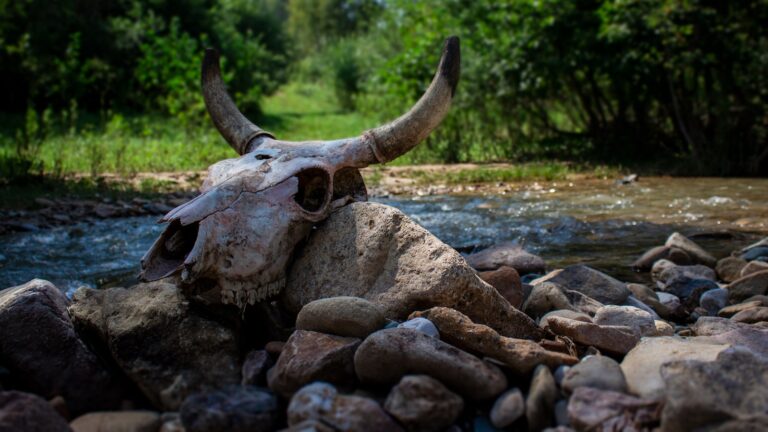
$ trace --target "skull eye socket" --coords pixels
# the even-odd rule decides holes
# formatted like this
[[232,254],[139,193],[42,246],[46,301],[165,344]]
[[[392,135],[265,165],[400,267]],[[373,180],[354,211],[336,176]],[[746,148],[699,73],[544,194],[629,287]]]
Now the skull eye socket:
[[314,213],[323,209],[328,203],[330,196],[329,192],[330,188],[330,176],[325,170],[318,168],[311,168],[299,172],[296,176],[299,181],[298,190],[293,199],[306,211]]

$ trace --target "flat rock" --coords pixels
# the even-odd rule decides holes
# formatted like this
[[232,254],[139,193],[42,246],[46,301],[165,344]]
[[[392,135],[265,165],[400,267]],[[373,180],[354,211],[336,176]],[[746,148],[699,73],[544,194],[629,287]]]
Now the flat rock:
[[386,325],[384,315],[378,306],[363,298],[343,296],[315,300],[305,305],[298,314],[296,321],[296,329],[308,330],[342,336],[362,338]]
[[756,307],[754,308],[746,309],[739,312],[731,317],[732,321],[744,323],[751,324],[768,321],[768,307]]
[[463,399],[445,387],[442,383],[427,375],[406,375],[391,390],[384,404],[384,409],[400,422],[409,431],[419,431],[432,432],[443,431],[457,419],[464,406]]
[[547,323],[549,318],[554,317],[562,317],[575,320],[589,323],[593,322],[592,318],[588,315],[583,313],[565,309],[560,310],[555,310],[547,313],[540,318],[539,324],[542,328],[546,328],[548,324]]
[[431,337],[440,338],[440,333],[438,329],[433,322],[428,319],[412,315],[412,317],[405,321],[397,325],[398,328],[407,328],[416,330],[421,332]]
[[754,300],[752,301],[746,301],[732,305],[724,307],[718,311],[717,316],[725,318],[729,318],[736,314],[745,310],[754,308],[759,307],[768,306],[768,303],[760,300]]
[[306,304],[317,299],[345,295],[365,298],[381,307],[385,316],[390,319],[403,320],[418,307],[444,306],[459,310],[474,321],[488,325],[506,336],[537,340],[543,337],[543,333],[528,316],[514,308],[493,287],[482,281],[459,254],[398,210],[381,204],[362,202],[348,205],[331,214],[313,233],[305,245],[297,251],[281,301],[290,311],[297,312]]
[[554,379],[548,367],[541,365],[535,369],[526,402],[526,415],[530,431],[540,431],[553,424],[552,420],[554,416],[554,407],[558,397],[558,390]]
[[740,302],[750,297],[757,295],[764,295],[768,294],[768,270],[764,270],[749,274],[738,279],[730,283],[727,287],[729,294],[729,298],[731,302],[736,303]]
[[641,336],[649,336],[655,334],[656,327],[654,321],[654,317],[649,313],[636,307],[630,306],[626,306],[606,305],[599,309],[595,315],[593,321],[596,325],[621,326],[626,326],[632,328],[635,332]]
[[735,329],[722,333],[711,336],[702,337],[698,337],[697,340],[711,341],[712,343],[727,344],[736,347],[742,347],[748,349],[763,358],[768,359],[768,328],[756,328],[753,326],[746,326]]
[[74,432],[157,432],[161,425],[161,418],[159,413],[151,411],[112,411],[108,412],[94,412],[83,415],[73,420],[70,424],[70,426]]
[[510,267],[516,270],[520,275],[531,274],[540,274],[544,273],[546,265],[543,259],[538,256],[528,252],[518,245],[510,243],[505,243],[490,247],[475,253],[471,254],[466,257],[468,263],[474,268],[480,271],[494,270],[504,266]]
[[677,248],[666,246],[658,246],[648,250],[632,264],[632,268],[636,271],[645,272],[650,271],[655,263],[660,260],[665,259],[680,265],[687,265],[691,263],[691,257],[684,251]]
[[634,332],[631,328],[624,326],[602,326],[561,317],[551,317],[547,322],[547,328],[557,335],[569,337],[575,342],[587,346],[593,346],[598,349],[613,354],[624,354],[631,350],[639,342],[639,335]]
[[122,370],[141,390],[156,407],[171,411],[176,411],[187,396],[202,391],[240,383],[239,349],[234,330],[219,322],[197,313],[175,285],[160,281],[135,286],[129,289],[115,288],[100,290],[81,288],[73,294],[73,303],[69,310],[77,327],[84,328],[105,344],[112,357]]
[[697,244],[691,240],[679,233],[676,232],[669,236],[664,245],[666,246],[677,248],[683,250],[692,258],[694,262],[705,265],[709,267],[715,267],[717,260]]
[[560,270],[554,271],[545,276],[534,281],[533,286],[543,282],[548,282],[556,285],[560,287],[564,290],[570,290],[579,292],[603,304],[622,304],[631,293],[625,284],[603,273],[584,265],[572,265]]
[[766,409],[768,405],[768,361],[747,350],[739,349],[729,349],[719,353],[715,361],[707,362],[687,361],[668,364],[662,368],[662,375],[667,384],[667,399],[662,412],[662,431],[693,431],[717,426],[727,421],[744,420],[767,416]]
[[718,317],[701,316],[697,320],[690,328],[694,335],[699,336],[711,336],[720,334],[743,328],[749,328],[750,324],[740,323],[726,318]]
[[621,367],[627,382],[629,392],[643,398],[654,399],[661,399],[664,395],[665,384],[660,371],[662,366],[667,363],[678,360],[692,360],[711,361],[715,359],[718,353],[726,349],[728,345],[699,341],[695,338],[687,339],[676,337],[656,337],[654,338],[645,338],[633,349],[626,355],[621,363]]
[[655,320],[654,322],[655,328],[655,333],[651,336],[670,336],[674,335],[675,331],[673,326],[668,323],[664,321],[659,320]]
[[768,270],[768,262],[758,261],[751,261],[742,269],[740,273],[740,277],[742,277],[755,273]]
[[334,385],[352,386],[355,381],[355,372],[353,361],[355,351],[360,344],[360,339],[337,336],[304,330],[296,330],[288,340],[278,359],[276,364],[267,374],[268,387],[282,396],[288,398],[301,387],[314,381],[326,381]]
[[747,261],[742,258],[730,256],[719,260],[715,268],[717,275],[723,282],[729,283],[739,278],[743,269],[747,265]]
[[488,326],[473,323],[468,317],[453,309],[440,307],[435,307],[426,311],[416,312],[411,316],[427,318],[437,326],[444,341],[467,352],[478,353],[486,357],[490,357],[503,363],[512,370],[520,374],[530,373],[537,365],[544,364],[550,367],[555,367],[561,364],[574,364],[578,362],[578,358],[558,352],[548,351],[535,342],[529,340],[508,338],[500,335]]
[[481,272],[478,274],[481,279],[492,286],[514,307],[518,309],[521,308],[524,296],[522,284],[519,274],[514,268],[507,266],[502,266],[495,270]]
[[618,392],[588,387],[580,387],[575,390],[568,403],[567,412],[570,424],[578,430],[589,431],[598,430],[609,431],[637,431],[652,430],[659,425],[659,401],[643,399]]
[[7,432],[72,432],[67,422],[52,407],[47,401],[36,395],[15,391],[0,391],[0,431]]
[[321,382],[317,382],[304,387],[294,394],[290,401],[287,411],[288,424],[293,427],[308,420],[317,420],[332,427],[335,431],[350,432],[362,431],[371,432],[397,432],[403,430],[381,407],[376,401],[364,397],[349,395],[340,395],[332,385]]
[[564,376],[561,386],[564,391],[568,394],[572,394],[576,388],[583,387],[590,387],[605,390],[609,390],[623,393],[627,393],[627,385],[626,380],[619,364],[614,360],[608,357],[598,355],[585,357],[582,361],[568,369]]
[[497,398],[490,412],[490,420],[492,425],[497,428],[505,428],[511,425],[525,414],[526,407],[524,398],[519,388],[514,388],[505,392]]
[[186,432],[217,432],[221,431],[242,432],[265,432],[274,430],[278,420],[278,401],[274,394],[266,389],[250,386],[232,386],[219,390],[200,393],[188,397],[181,406],[180,413],[182,423]]
[[354,362],[357,375],[362,382],[377,385],[395,384],[406,374],[427,374],[440,381],[454,391],[469,398],[481,400],[493,398],[506,389],[507,379],[499,369],[453,346],[415,330],[402,328],[380,330],[370,335],[360,346],[355,354]]
[[120,404],[122,393],[118,382],[78,336],[67,312],[68,300],[60,290],[48,281],[35,279],[25,284],[0,291],[0,362],[10,373],[15,382],[13,387],[37,394],[49,399],[60,394],[66,401],[69,411],[75,415],[91,410],[116,408]]

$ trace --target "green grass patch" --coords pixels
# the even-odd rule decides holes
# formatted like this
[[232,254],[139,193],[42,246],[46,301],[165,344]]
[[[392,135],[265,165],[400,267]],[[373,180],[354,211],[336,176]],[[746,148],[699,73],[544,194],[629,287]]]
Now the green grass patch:
[[415,169],[407,175],[413,178],[420,184],[440,183],[445,184],[466,184],[512,182],[539,180],[548,181],[565,180],[574,175],[582,175],[595,178],[613,178],[620,175],[621,169],[616,167],[578,165],[561,162],[545,162],[541,163],[526,163],[518,165],[501,167],[479,167],[455,170],[423,170]]

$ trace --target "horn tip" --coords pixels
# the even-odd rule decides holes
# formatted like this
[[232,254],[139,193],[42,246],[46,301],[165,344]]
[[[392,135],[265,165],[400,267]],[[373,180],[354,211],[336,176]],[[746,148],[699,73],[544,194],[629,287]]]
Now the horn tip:
[[213,75],[216,75],[216,73],[219,69],[219,53],[217,49],[211,48],[206,48],[205,51],[202,66],[202,77],[204,81]]
[[451,90],[451,94],[453,95],[458,84],[460,73],[460,40],[458,36],[451,36],[446,39],[444,46],[443,55],[440,64],[440,74],[447,80]]

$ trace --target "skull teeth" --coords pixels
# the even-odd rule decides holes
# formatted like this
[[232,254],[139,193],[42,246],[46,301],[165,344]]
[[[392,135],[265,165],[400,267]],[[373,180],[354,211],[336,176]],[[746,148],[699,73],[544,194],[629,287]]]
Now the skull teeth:
[[223,304],[234,304],[241,308],[246,305],[253,305],[256,303],[278,294],[282,291],[286,284],[286,279],[284,278],[255,287],[247,286],[244,283],[239,286],[232,286],[226,289],[222,289],[221,294],[221,300]]

